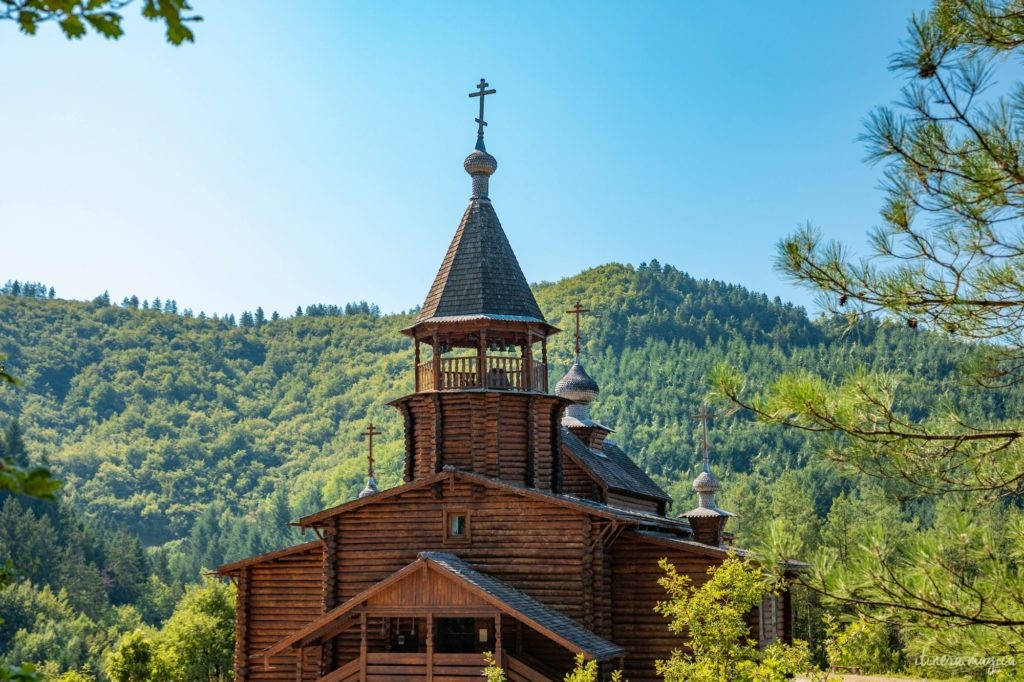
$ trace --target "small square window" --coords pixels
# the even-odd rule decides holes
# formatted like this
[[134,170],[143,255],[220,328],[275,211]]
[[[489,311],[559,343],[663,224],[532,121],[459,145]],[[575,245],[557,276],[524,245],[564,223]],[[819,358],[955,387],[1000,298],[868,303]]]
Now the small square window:
[[468,541],[470,536],[469,515],[467,511],[448,511],[445,517],[445,536],[446,540],[455,541]]

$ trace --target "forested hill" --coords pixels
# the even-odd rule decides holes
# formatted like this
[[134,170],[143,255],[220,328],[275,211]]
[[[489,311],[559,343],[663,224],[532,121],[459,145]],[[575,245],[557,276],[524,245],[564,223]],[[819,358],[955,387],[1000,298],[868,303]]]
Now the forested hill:
[[[383,487],[398,483],[402,445],[400,419],[385,402],[412,391],[411,342],[398,331],[412,322],[410,315],[375,315],[372,308],[310,309],[317,314],[258,321],[250,326],[110,303],[103,297],[87,302],[8,294],[0,296],[0,351],[8,355],[8,370],[24,382],[20,388],[0,390],[0,415],[19,418],[32,457],[46,461],[66,483],[63,498],[88,515],[137,533],[148,546],[188,536],[198,521],[207,530],[269,514],[275,523],[353,497],[363,484],[365,445],[359,435],[370,418],[383,430],[380,467]],[[953,370],[963,352],[940,339],[910,330],[869,326],[845,335],[808,319],[804,310],[732,285],[696,280],[673,268],[654,263],[636,268],[611,263],[535,289],[548,321],[567,330],[572,326],[566,311],[578,298],[596,312],[585,319],[585,364],[603,388],[593,413],[617,430],[614,438],[679,498],[688,498],[698,448],[691,416],[708,389],[706,372],[723,358],[745,369],[753,383],[764,382],[786,368],[800,366],[830,375],[862,364],[908,371],[906,390],[922,408],[942,396],[970,395],[957,386]],[[714,423],[711,442],[717,469],[728,486],[732,474],[757,470],[764,474],[803,467],[809,454],[800,434],[762,429],[737,416]],[[263,547],[251,535],[224,548],[193,549],[202,565]],[[565,332],[553,339],[551,384],[569,367],[572,338]],[[977,404],[977,411],[1020,410],[1019,397],[1010,396],[1013,405]],[[822,485],[819,506],[825,511],[834,491]],[[283,535],[262,544],[285,542]]]

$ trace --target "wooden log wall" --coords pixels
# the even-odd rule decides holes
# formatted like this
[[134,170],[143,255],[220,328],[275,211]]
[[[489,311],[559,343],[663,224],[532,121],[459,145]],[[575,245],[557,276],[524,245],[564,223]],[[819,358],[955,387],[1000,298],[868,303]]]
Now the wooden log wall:
[[606,495],[606,503],[610,505],[623,509],[630,509],[658,514],[660,509],[659,502],[654,500],[647,499],[613,491],[609,491]]
[[[584,537],[583,514],[569,509],[528,500],[514,494],[472,485],[468,482],[450,480],[429,488],[413,490],[335,517],[337,600],[341,603],[416,560],[419,551],[442,551],[455,553],[481,571],[493,575],[580,622],[584,622],[584,554],[592,551]],[[445,512],[451,509],[469,511],[471,534],[470,541],[445,540]],[[338,636],[336,665],[342,665],[358,654],[358,631]]]
[[[239,640],[236,646],[236,665],[240,658],[245,664],[235,669],[237,681],[272,681],[297,679],[296,654],[290,650],[270,659],[270,669],[265,671],[262,660],[249,658],[265,650],[284,637],[318,617],[323,609],[323,548],[315,547],[306,551],[251,565],[243,569],[246,597],[244,606],[245,628],[238,631]],[[318,679],[320,666],[319,653],[314,650],[307,650],[302,673],[304,679]]]
[[563,456],[563,477],[562,492],[578,497],[603,502],[601,490],[592,477],[569,456]]
[[449,391],[410,395],[392,403],[402,412],[406,423],[406,480],[431,476],[448,465],[544,490],[557,490],[562,477],[560,439],[561,400],[548,395],[495,391],[487,393]]
[[249,606],[251,599],[251,587],[250,570],[247,566],[238,573],[236,584],[237,589],[235,615],[236,644],[234,654],[234,680],[246,680],[248,653],[248,642]]
[[611,521],[592,519],[591,523],[593,587],[594,594],[593,601],[593,632],[609,640],[613,639],[612,624],[612,554],[610,550],[611,534],[615,529]]
[[685,649],[685,639],[669,632],[667,628],[668,620],[653,611],[656,603],[666,598],[665,591],[656,581],[664,575],[658,564],[659,558],[668,558],[680,572],[690,576],[696,587],[706,582],[708,566],[720,562],[715,559],[645,541],[623,534],[611,545],[612,563],[611,609],[613,618],[612,641],[626,648],[628,653],[625,662],[624,677],[632,682],[657,682],[660,678],[656,675],[654,660],[669,658],[672,649]]

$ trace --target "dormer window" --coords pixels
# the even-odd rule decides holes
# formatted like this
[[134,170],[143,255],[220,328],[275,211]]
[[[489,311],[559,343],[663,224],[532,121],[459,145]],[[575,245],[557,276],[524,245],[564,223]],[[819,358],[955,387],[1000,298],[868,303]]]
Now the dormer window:
[[468,542],[470,539],[470,521],[469,512],[465,510],[450,510],[445,513],[445,540],[453,542]]

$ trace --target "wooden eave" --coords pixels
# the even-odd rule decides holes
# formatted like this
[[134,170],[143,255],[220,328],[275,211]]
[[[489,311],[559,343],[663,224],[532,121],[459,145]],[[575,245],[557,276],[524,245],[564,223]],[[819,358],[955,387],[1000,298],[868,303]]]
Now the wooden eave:
[[429,389],[416,392],[392,400],[385,404],[396,408],[400,405],[408,402],[418,396],[436,394],[448,394],[452,393],[465,394],[487,394],[533,396],[540,396],[561,403],[565,406],[571,404],[570,400],[548,393],[544,393],[542,389],[526,390],[499,389],[487,387],[469,387],[454,389]]
[[429,340],[433,332],[448,333],[464,328],[467,332],[485,329],[492,331],[506,331],[512,333],[524,334],[540,339],[563,331],[540,318],[504,319],[509,316],[493,316],[485,314],[423,320],[400,330],[402,334],[421,341]]
[[403,485],[388,489],[375,494],[353,500],[299,519],[297,525],[303,528],[320,526],[322,522],[338,514],[353,510],[378,501],[383,500],[445,480],[450,477],[450,472],[442,472],[432,476],[412,481]]
[[[587,659],[607,660],[623,654],[623,649],[589,631],[565,616],[514,588],[504,584],[504,588],[534,603],[533,609],[542,608],[551,613],[551,618],[565,624],[600,643],[599,648],[582,644],[548,626],[516,607],[508,601],[476,585],[472,580],[432,558],[430,553],[424,552],[413,562],[350,599],[274,645],[258,655],[268,666],[270,658],[288,648],[301,648],[316,644],[336,635],[352,624],[355,619],[344,619],[350,612],[366,603],[377,594],[421,570],[433,571],[456,583],[462,588],[495,609],[516,619],[574,653],[582,653]],[[501,582],[490,576],[491,581]],[[480,573],[467,565],[474,573]]]
[[749,552],[743,549],[728,547],[718,547],[683,538],[675,538],[643,532],[628,530],[623,532],[622,537],[627,537],[657,545],[686,551],[703,556],[722,559],[733,553],[742,558],[747,558],[751,556]]
[[517,486],[482,475],[446,467],[444,471],[429,477],[424,478],[372,495],[354,500],[300,519],[298,523],[302,527],[318,526],[323,521],[338,514],[348,512],[369,504],[441,482],[456,479],[465,480],[521,496],[535,499],[583,513],[610,519],[617,519],[621,516],[611,509],[606,510],[597,508],[560,496],[528,488]]
[[[675,538],[658,535],[648,532],[627,530],[622,534],[625,536],[665,547],[681,549],[705,556],[716,558],[724,558],[731,554],[746,559],[757,559],[753,552],[741,548],[721,546],[717,547],[684,538]],[[790,560],[780,566],[789,573],[800,572],[809,569],[809,564],[795,560]]]
[[224,577],[232,575],[247,567],[271,561],[296,554],[304,553],[317,547],[323,547],[322,541],[317,540],[306,543],[266,553],[228,564],[222,565],[216,569],[215,574]]

